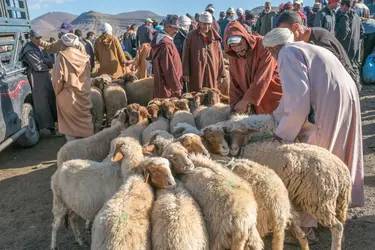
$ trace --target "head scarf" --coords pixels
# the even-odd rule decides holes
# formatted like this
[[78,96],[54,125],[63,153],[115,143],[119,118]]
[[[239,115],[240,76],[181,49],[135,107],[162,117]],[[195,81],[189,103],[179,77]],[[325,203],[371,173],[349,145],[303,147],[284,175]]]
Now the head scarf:
[[240,43],[242,38],[241,36],[232,36],[228,38],[227,41],[228,46],[232,43]]
[[199,17],[199,22],[202,23],[212,24],[213,20],[213,18],[211,14],[208,12],[206,11],[202,13]]
[[79,40],[78,36],[75,35],[71,33],[66,33],[68,34],[64,34],[61,38],[62,41],[65,46],[71,47],[79,45]]
[[290,42],[294,42],[294,36],[292,32],[289,29],[285,28],[275,28],[265,35],[262,42],[264,47],[274,47],[278,45],[283,45]]
[[112,33],[113,29],[111,25],[107,23],[105,23],[101,26],[101,30],[103,34],[108,34],[112,35]]
[[188,17],[184,15],[179,17],[180,23],[180,27],[186,31],[190,31],[189,30],[191,23],[191,19]]

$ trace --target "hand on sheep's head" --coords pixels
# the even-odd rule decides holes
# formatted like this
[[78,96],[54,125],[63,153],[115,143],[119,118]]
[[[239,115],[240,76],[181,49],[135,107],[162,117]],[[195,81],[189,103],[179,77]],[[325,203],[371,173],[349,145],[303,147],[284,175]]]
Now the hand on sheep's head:
[[170,163],[167,159],[159,157],[151,157],[142,162],[136,169],[140,170],[143,174],[146,183],[148,183],[152,186],[159,189],[164,189],[173,188],[177,185],[170,169]]

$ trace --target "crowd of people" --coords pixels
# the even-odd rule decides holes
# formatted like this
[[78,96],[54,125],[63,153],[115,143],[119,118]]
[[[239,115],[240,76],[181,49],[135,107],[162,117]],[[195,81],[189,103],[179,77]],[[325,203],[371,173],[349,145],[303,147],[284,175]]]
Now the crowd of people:
[[[297,140],[326,148],[344,161],[350,169],[353,183],[352,207],[364,207],[364,182],[360,102],[361,78],[360,70],[361,54],[360,50],[364,35],[361,18],[370,18],[370,9],[360,0],[354,4],[352,0],[316,0],[312,9],[303,8],[303,0],[280,4],[278,12],[273,11],[271,3],[267,2],[259,16],[247,10],[230,8],[225,12],[220,12],[220,17],[217,21],[214,16],[216,10],[213,4],[209,4],[202,13],[196,14],[194,18],[188,14],[179,17],[172,14],[168,15],[159,23],[149,18],[140,26],[133,23],[119,40],[114,34],[112,26],[107,23],[102,24],[100,36],[96,39],[94,33],[90,31],[84,39],[80,30],[73,31],[72,25],[64,23],[61,27],[58,41],[51,43],[42,40],[40,35],[34,30],[30,32],[31,41],[24,48],[22,58],[28,66],[28,74],[33,90],[33,95],[39,129],[47,128],[55,135],[62,133],[70,140],[92,135],[90,88],[90,74],[98,63],[98,75],[107,74],[115,78],[123,76],[129,68],[137,73],[138,79],[154,77],[154,98],[165,98],[178,97],[187,92],[196,92],[206,88],[217,88],[217,84],[225,77],[224,59],[229,60],[230,88],[230,105],[234,113],[263,114],[273,114],[279,125],[274,132],[275,138],[290,142]],[[304,215],[301,223],[311,243],[317,241],[312,229],[318,225],[309,215]],[[57,57],[53,67],[48,53],[56,53]],[[374,40],[366,45],[374,50]],[[58,119],[58,131],[53,126]],[[50,73],[52,68],[52,82]]]

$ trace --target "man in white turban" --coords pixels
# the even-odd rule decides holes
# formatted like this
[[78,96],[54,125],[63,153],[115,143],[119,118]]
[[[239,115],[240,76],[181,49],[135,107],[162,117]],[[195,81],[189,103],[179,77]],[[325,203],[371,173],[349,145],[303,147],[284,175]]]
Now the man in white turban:
[[90,62],[90,57],[75,47],[80,43],[78,37],[70,32],[61,37],[62,45],[61,50],[58,54],[57,61],[53,69],[53,86],[56,96],[59,132],[65,134],[67,141],[73,140],[78,138],[87,137],[93,135],[93,126],[91,113],[90,111],[92,106],[91,97],[91,88],[90,73],[91,69]]
[[[319,146],[327,149],[338,157],[348,166],[353,183],[352,196],[352,207],[364,207],[364,174],[363,167],[361,115],[359,96],[353,80],[335,55],[327,49],[304,42],[294,42],[294,34],[288,28],[275,28],[263,38],[263,45],[277,58],[283,93],[280,104],[273,114],[278,123],[278,127],[274,132],[277,137],[292,143],[297,138],[302,142]],[[309,228],[316,227],[316,221],[303,216],[301,220],[302,226],[305,231]],[[310,115],[313,111],[314,117]]]
[[95,45],[95,57],[98,61],[100,65],[98,72],[101,76],[103,74],[107,74],[115,78],[117,78],[124,75],[125,71],[125,67],[127,66],[126,59],[120,43],[116,36],[112,36],[113,29],[111,25],[105,22],[101,27],[102,35],[96,40]]
[[221,40],[220,36],[212,27],[213,18],[211,14],[206,11],[199,16],[199,24],[197,29],[189,33],[186,38],[183,51],[183,78],[186,84],[188,82],[188,91],[200,91],[203,87],[216,88],[218,81],[224,77],[224,73],[223,54],[221,48]]

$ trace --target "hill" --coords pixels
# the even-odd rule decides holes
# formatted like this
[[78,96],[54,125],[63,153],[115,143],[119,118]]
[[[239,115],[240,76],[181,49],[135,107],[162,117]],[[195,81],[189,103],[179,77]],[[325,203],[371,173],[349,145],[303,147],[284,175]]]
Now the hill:
[[48,13],[33,20],[32,23],[32,27],[40,31],[42,35],[47,37],[52,36],[56,36],[58,32],[59,27],[61,23],[66,21],[71,22],[74,28],[82,30],[84,34],[89,31],[93,31],[97,34],[99,34],[101,24],[106,23],[104,22],[110,23],[113,27],[113,33],[116,35],[120,35],[124,33],[128,25],[134,24],[142,24],[146,18],[151,18],[157,21],[161,21],[162,17],[150,11],[140,10],[142,11],[137,11],[122,13],[115,15],[106,14],[98,12],[93,11],[85,12],[77,16],[69,14],[70,13],[54,12]]
[[[78,16],[69,13],[61,12],[49,12],[31,21],[31,24],[33,29],[37,29],[41,34],[45,36],[49,35],[59,28],[62,23],[65,22],[71,22]],[[56,36],[56,33],[53,35]]]

